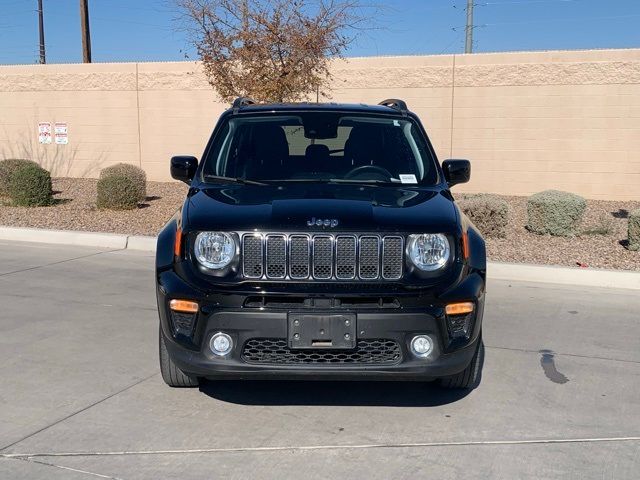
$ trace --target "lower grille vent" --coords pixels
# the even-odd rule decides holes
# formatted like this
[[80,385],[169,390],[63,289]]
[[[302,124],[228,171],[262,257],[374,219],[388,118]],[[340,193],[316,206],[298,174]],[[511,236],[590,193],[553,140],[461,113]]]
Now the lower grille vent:
[[354,364],[362,365],[367,364],[373,365],[390,364],[395,364],[401,361],[402,357],[400,345],[393,340],[385,339],[366,339],[358,340],[356,349],[352,350],[290,349],[286,339],[255,338],[247,341],[244,346],[242,353],[242,358],[246,363],[257,364],[288,365],[293,364],[330,364],[336,366]]

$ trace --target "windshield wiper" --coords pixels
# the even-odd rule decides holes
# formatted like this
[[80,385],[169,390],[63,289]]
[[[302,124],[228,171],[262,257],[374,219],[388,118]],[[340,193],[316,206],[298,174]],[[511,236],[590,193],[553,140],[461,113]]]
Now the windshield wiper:
[[347,179],[331,179],[330,182],[335,183],[341,183],[364,184],[387,185],[399,185],[401,182],[394,182],[390,180],[366,179],[367,180]]
[[401,183],[399,182],[395,182],[382,180],[372,179],[368,180],[344,179],[339,179],[319,178],[315,179],[311,178],[302,178],[300,179],[283,179],[265,180],[266,182],[273,183],[321,183],[325,184],[336,183],[367,184],[396,185]]
[[262,182],[235,177],[231,177],[212,175],[206,174],[203,178],[213,180],[218,180],[231,183],[235,183],[239,184],[250,185],[267,186],[268,184]]

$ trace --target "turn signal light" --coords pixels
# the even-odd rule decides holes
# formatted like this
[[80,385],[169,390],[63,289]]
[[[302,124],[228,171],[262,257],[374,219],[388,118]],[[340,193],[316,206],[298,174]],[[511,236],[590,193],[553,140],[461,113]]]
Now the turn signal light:
[[172,299],[169,304],[169,306],[172,311],[186,313],[197,313],[198,309],[198,303],[192,301],[184,300]]
[[470,253],[469,240],[468,236],[468,232],[465,230],[462,235],[462,249],[463,257],[465,260],[469,259]]
[[174,251],[174,255],[180,258],[181,252],[182,236],[182,232],[181,228],[178,227],[176,230],[175,236]]
[[448,304],[445,309],[447,315],[455,315],[466,314],[470,313],[474,311],[474,302],[462,302],[460,303]]

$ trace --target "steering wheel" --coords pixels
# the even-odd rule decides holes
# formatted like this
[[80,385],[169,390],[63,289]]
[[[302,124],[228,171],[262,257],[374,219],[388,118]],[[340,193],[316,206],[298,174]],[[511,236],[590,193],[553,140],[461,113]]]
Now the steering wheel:
[[389,180],[393,175],[386,169],[382,167],[374,165],[364,165],[355,168],[351,170],[345,174],[344,179],[353,179],[369,171],[374,174],[384,177],[384,180]]

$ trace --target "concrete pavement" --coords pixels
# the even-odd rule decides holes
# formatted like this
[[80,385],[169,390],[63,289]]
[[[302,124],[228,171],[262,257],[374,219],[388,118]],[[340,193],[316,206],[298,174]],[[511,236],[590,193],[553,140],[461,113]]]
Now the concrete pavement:
[[133,479],[180,478],[355,478],[379,479],[400,478],[606,478],[636,479],[640,461],[640,297],[634,291],[491,281],[485,316],[486,356],[481,386],[467,395],[417,383],[217,382],[192,391],[166,388],[159,375],[157,361],[157,322],[153,284],[153,257],[148,252],[5,242],[0,244],[0,478],[110,478]]

